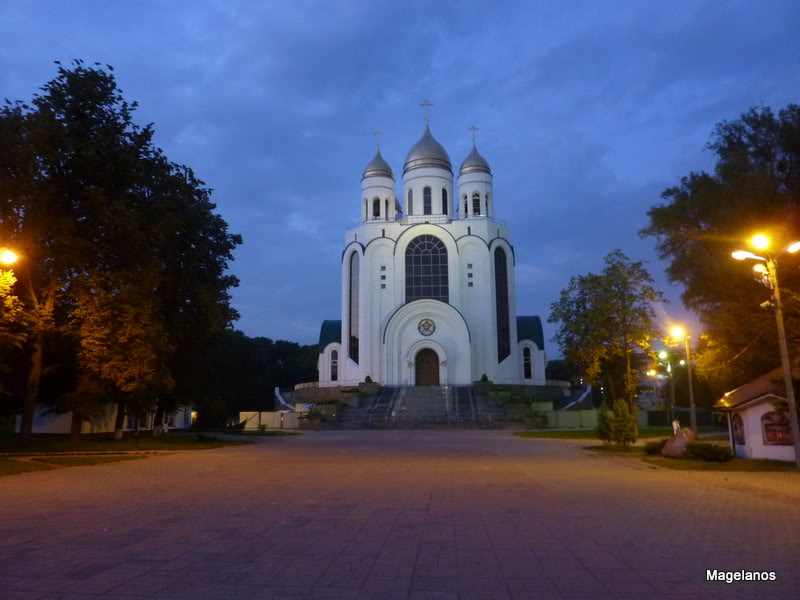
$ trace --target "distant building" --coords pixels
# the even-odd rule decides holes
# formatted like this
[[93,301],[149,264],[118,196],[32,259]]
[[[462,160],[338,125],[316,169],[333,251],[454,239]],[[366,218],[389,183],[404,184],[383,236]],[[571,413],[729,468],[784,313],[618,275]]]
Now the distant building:
[[491,168],[474,145],[461,165],[455,188],[450,157],[426,125],[420,139],[411,148],[404,162],[401,195],[397,197],[393,171],[378,150],[363,172],[359,205],[361,223],[347,232],[341,259],[341,319],[323,322],[320,333],[319,386],[350,386],[369,378],[376,383],[390,386],[471,384],[485,375],[495,383],[545,385],[545,358],[542,325],[539,316],[517,316],[514,250],[507,225],[497,219]]
[[786,402],[782,370],[779,368],[727,393],[713,407],[727,413],[730,442],[736,456],[744,458],[757,458],[790,461],[795,460],[791,429],[788,410],[778,412],[773,404]]
[[[34,413],[33,434],[58,434],[71,433],[72,413],[55,413],[48,406],[38,405]],[[81,433],[88,434],[114,432],[117,409],[116,404],[108,404],[103,412],[91,420],[84,420],[81,429]],[[182,407],[175,413],[164,416],[164,427],[170,429],[186,429],[192,426],[192,407]],[[123,427],[124,431],[152,430],[155,413],[146,412],[141,415],[126,415]],[[16,430],[20,431],[21,417],[17,416]]]

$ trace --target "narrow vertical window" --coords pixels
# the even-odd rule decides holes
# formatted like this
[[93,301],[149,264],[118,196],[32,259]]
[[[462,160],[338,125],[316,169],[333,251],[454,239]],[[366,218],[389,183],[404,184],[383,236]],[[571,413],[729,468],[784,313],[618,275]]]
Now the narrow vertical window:
[[468,217],[468,204],[467,197],[465,194],[463,198],[464,204],[464,208],[462,217],[464,218]]
[[413,215],[413,190],[409,190],[407,195],[408,207],[408,216]]
[[431,188],[426,186],[423,190],[423,214],[428,215],[432,214],[432,205]]
[[355,363],[359,363],[359,333],[358,329],[359,313],[359,256],[357,252],[353,252],[350,261],[349,284],[349,332],[348,340],[349,356]]
[[373,219],[378,219],[380,216],[380,202],[378,198],[373,199]]
[[524,379],[531,379],[532,377],[531,349],[527,346],[523,348],[523,359]]
[[442,188],[442,212],[445,216],[449,213],[448,206],[449,203],[448,198],[448,193],[446,188]]
[[473,210],[473,215],[481,215],[481,209],[480,194],[476,192],[472,194]]
[[365,197],[364,202],[364,221],[367,221],[368,219],[368,201]]
[[510,336],[508,278],[506,253],[503,249],[498,247],[495,251],[495,290],[496,302],[497,336],[498,363],[502,362],[510,353]]
[[385,219],[388,220],[389,220],[389,201],[387,198],[385,201],[385,213],[384,211]]
[[332,350],[331,352],[330,381],[338,381],[338,350]]

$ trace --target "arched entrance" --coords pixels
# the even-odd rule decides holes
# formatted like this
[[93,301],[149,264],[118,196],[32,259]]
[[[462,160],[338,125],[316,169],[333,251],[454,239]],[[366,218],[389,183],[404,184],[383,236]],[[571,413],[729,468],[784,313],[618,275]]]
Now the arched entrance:
[[420,386],[437,386],[440,384],[439,373],[439,357],[435,351],[429,348],[423,348],[416,354],[415,361],[415,385]]

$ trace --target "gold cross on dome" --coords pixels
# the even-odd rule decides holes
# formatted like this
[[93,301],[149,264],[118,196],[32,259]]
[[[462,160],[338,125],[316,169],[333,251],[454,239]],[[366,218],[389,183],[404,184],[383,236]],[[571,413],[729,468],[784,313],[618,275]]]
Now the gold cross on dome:
[[381,136],[385,133],[377,128],[372,134],[376,137],[376,142],[378,151],[380,148],[381,140],[380,136]]
[[473,123],[471,127],[467,128],[469,129],[467,130],[472,132],[472,139],[474,145],[476,141],[476,133],[479,129],[480,128],[476,127],[474,123]]
[[430,118],[429,117],[429,107],[434,105],[433,104],[429,98],[425,98],[422,103],[419,104],[424,108],[424,118],[427,124],[428,123],[429,123]]

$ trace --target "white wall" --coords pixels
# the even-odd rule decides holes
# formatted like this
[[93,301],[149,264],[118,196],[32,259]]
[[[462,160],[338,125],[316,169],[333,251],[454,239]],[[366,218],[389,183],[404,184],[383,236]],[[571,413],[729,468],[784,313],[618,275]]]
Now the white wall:
[[745,445],[736,444],[736,455],[743,458],[755,458],[788,461],[795,461],[794,448],[790,445],[764,445],[761,418],[764,414],[774,410],[770,400],[765,401],[740,411],[733,411],[732,414],[740,414],[743,420],[745,435]]

